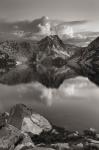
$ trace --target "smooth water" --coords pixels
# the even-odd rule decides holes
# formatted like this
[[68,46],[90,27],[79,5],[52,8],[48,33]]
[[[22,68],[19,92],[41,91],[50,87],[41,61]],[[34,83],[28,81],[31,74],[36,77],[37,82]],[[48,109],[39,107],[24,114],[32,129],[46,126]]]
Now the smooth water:
[[87,78],[79,77],[75,78],[72,78],[64,81],[64,83],[60,85],[59,89],[54,89],[48,88],[36,81],[37,82],[31,82],[31,83],[15,85],[11,86],[0,84],[0,111],[8,111],[11,107],[17,103],[22,103],[30,105],[33,107],[34,111],[39,113],[46,117],[52,124],[59,126],[64,127],[67,129],[72,129],[81,131],[82,130],[90,127],[95,128],[99,130],[99,88],[88,80]]

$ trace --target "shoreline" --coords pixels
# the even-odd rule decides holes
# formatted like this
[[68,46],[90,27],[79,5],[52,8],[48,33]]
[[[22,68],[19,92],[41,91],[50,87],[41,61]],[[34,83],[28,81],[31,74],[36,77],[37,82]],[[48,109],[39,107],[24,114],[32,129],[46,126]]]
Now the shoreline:
[[[0,149],[13,150],[25,150],[23,149],[30,150],[44,150],[42,149],[49,150],[65,150],[63,149],[70,150],[94,150],[94,149],[98,150],[99,148],[99,132],[95,131],[97,130],[92,128],[85,130],[84,130],[82,134],[77,131],[67,130],[63,128],[52,125],[48,120],[41,115],[37,113],[33,112],[33,109],[23,104],[17,104],[11,108],[9,113],[5,112],[5,113],[0,114]],[[13,144],[13,148],[12,146]]]

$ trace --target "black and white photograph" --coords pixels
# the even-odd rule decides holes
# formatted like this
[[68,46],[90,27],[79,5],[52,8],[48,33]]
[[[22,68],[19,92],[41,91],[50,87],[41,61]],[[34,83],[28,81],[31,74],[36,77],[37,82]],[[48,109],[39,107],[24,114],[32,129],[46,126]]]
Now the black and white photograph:
[[0,0],[0,150],[99,150],[99,0]]

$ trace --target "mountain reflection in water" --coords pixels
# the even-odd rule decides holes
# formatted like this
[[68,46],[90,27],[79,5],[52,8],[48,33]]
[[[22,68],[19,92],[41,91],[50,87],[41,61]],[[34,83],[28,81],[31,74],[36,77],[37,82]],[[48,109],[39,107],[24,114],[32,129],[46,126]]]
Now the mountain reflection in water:
[[[86,65],[79,65],[78,61],[75,65],[75,62],[71,63],[71,59],[70,61],[70,65],[69,63],[65,65],[60,67],[52,66],[45,66],[41,64],[30,65],[24,64],[15,66],[11,66],[1,67],[0,70],[0,83],[10,85],[14,85],[24,83],[36,82],[37,81],[39,82],[48,88],[59,88],[59,87],[64,81],[65,80],[72,78],[74,78],[78,76],[82,76],[88,78],[96,84],[98,85],[98,80],[97,75],[98,77],[98,71],[94,73],[95,68],[92,65],[89,70]],[[96,70],[98,70],[97,68]]]
[[37,81],[43,84],[44,85],[49,88],[57,88],[62,84],[65,79],[67,79],[77,76],[77,74],[74,70],[67,66],[64,66],[60,68],[56,68],[55,66],[46,67],[42,65],[38,64],[39,65],[34,65],[30,66],[26,65],[20,65],[15,67],[10,68],[10,66],[5,68],[1,68],[0,71],[0,83],[11,85],[15,85],[16,84],[32,82],[33,80],[33,82]]

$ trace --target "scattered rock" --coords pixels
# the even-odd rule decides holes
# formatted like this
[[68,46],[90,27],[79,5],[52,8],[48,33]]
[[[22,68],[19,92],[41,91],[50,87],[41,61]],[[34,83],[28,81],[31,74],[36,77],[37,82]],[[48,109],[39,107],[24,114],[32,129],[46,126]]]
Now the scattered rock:
[[96,144],[99,144],[99,141],[91,139],[87,139],[88,142]]
[[90,136],[95,137],[96,135],[96,130],[92,128],[88,129],[90,130],[84,130],[84,136]]
[[75,132],[70,133],[67,138],[70,140],[75,140],[81,138],[81,136],[80,136],[78,131],[73,131]]
[[99,145],[94,143],[90,143],[86,142],[85,147],[84,145],[85,150],[99,150]]
[[70,147],[68,143],[58,143],[56,144],[52,144],[51,146],[57,150],[70,150]]
[[72,149],[75,150],[84,150],[84,145],[81,143],[78,144],[74,145],[73,144]]
[[17,145],[14,150],[21,150],[22,148],[22,150],[27,148],[28,149],[36,147],[35,146],[31,139],[28,135],[29,134],[24,133],[23,135],[23,139],[20,143],[20,144]]
[[13,150],[28,150],[26,149],[31,150],[33,149],[33,146],[32,145],[28,143],[28,144],[23,145],[25,144],[20,144]]
[[99,134],[96,134],[96,139],[99,140]]
[[82,148],[83,150],[84,145],[83,147],[83,143],[79,143],[78,145],[77,143],[77,147],[81,149]]
[[28,149],[31,150],[55,150],[55,149],[44,147],[36,147],[32,149]]

